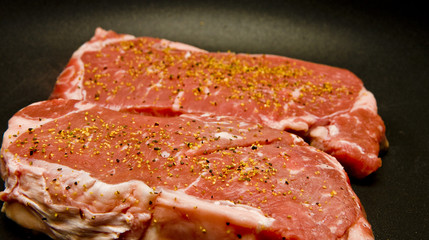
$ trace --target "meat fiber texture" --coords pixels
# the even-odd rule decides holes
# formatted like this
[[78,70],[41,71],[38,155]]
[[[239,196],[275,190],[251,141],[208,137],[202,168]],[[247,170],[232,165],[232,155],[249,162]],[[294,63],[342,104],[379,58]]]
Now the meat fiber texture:
[[222,53],[210,53],[192,46],[167,40],[119,34],[98,28],[94,37],[75,52],[66,68],[59,77],[51,97],[84,100],[115,110],[136,112],[154,115],[169,116],[191,113],[210,113],[222,116],[232,116],[278,129],[296,133],[312,145],[336,157],[351,175],[357,178],[362,178],[377,170],[382,165],[379,157],[380,145],[387,147],[384,124],[377,112],[376,101],[372,93],[365,89],[360,79],[347,70],[273,55]]
[[215,115],[196,115],[184,114],[172,117],[157,117],[110,110],[88,102],[58,99],[35,103],[21,110],[10,119],[8,129],[4,135],[1,152],[1,175],[6,183],[6,189],[0,193],[0,199],[5,202],[3,210],[11,218],[26,227],[41,231],[56,239],[288,239],[373,239],[371,228],[367,221],[360,202],[350,186],[348,176],[335,158],[309,145],[295,135],[254,123],[239,121],[235,118]]

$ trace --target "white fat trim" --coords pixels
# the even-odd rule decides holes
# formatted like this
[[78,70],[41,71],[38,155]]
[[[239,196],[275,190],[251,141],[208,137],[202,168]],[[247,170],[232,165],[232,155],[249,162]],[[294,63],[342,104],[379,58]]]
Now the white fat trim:
[[342,165],[338,162],[336,158],[330,155],[326,154],[321,154],[320,150],[319,150],[316,148],[309,146],[306,147],[312,152],[316,154],[318,154],[324,157],[327,162],[327,163],[317,165],[317,167],[321,168],[322,169],[335,169],[341,174],[343,178],[347,178],[347,177]]
[[316,127],[310,131],[310,136],[313,138],[327,139],[328,135],[328,129],[324,126],[319,126],[317,127]]
[[146,92],[142,98],[144,99],[144,98],[148,96],[153,89],[155,89],[155,92],[158,87],[162,87],[162,85],[163,79],[161,78],[159,78],[158,82],[155,83],[150,86],[151,87],[146,88]]
[[321,164],[317,165],[318,168],[323,169],[327,169],[331,170],[334,169],[338,171],[345,180],[347,177],[343,167],[334,157],[329,156],[325,156],[325,160],[326,158],[330,164],[331,162],[331,165],[325,164]]
[[259,209],[245,205],[239,204],[232,204],[228,201],[212,201],[200,199],[196,197],[188,195],[181,191],[164,190],[161,195],[157,199],[157,204],[159,204],[168,207],[173,205],[177,209],[182,209],[192,211],[196,208],[199,209],[198,214],[202,216],[223,216],[233,224],[244,227],[257,229],[261,229],[264,227],[269,227],[274,223],[275,219],[264,216],[263,212]]
[[376,114],[377,114],[377,107],[376,100],[373,94],[364,88],[362,88],[351,110],[352,112],[359,109],[363,109],[368,110],[373,113]]
[[164,152],[161,152],[161,157],[166,158],[168,158],[170,155],[170,153],[166,151],[162,151]]
[[347,240],[374,240],[374,237],[368,233],[366,229],[364,228],[369,228],[370,225],[369,224],[365,218],[361,217],[354,225],[349,228],[348,232],[348,236]]
[[214,201],[213,204],[216,205],[232,206],[236,205],[233,203],[234,202],[223,200],[217,200],[219,201]]
[[186,58],[184,59],[188,59],[191,55],[191,52],[187,51],[184,57]]
[[70,85],[64,89],[66,89],[66,90],[60,93],[66,97],[64,98],[73,99],[78,99],[76,100],[84,99],[85,96],[86,98],[86,91],[83,90],[83,81],[80,80],[83,79],[83,71],[84,67],[82,62],[79,59],[76,63],[65,68],[60,74],[56,84],[59,85]]
[[339,134],[339,130],[337,126],[335,125],[330,125],[326,126],[320,126],[316,127],[310,131],[310,136],[314,139],[319,139],[323,141],[325,141],[331,139],[331,137],[334,137]]
[[176,96],[173,103],[172,107],[173,111],[179,111],[180,109],[182,98],[184,94],[184,91],[180,91]]
[[239,122],[238,127],[238,128],[242,128],[246,127],[250,125],[248,122]]
[[342,115],[345,114],[349,114],[349,113],[359,109],[364,109],[374,113],[375,114],[377,114],[377,107],[375,98],[373,94],[364,88],[362,88],[359,93],[354,103],[350,109],[346,109],[338,111],[328,115],[325,115],[318,120],[328,119],[332,119],[336,116]]
[[[110,44],[122,41],[131,40],[135,39],[135,37],[131,35],[126,35],[124,34],[117,38],[102,39],[92,40],[85,43],[74,52],[71,59],[76,59],[76,65],[72,65],[63,70],[60,76],[64,74],[68,71],[72,71],[66,75],[70,76],[69,77],[56,84],[62,84],[63,81],[66,85],[77,86],[74,88],[69,86],[68,90],[63,93],[67,98],[74,99],[85,99],[86,92],[82,90],[83,89],[84,64],[81,58],[85,52],[95,52],[100,50],[107,45]],[[106,36],[107,31],[97,27],[95,35],[98,36]]]
[[288,112],[289,107],[289,103],[285,103],[283,106],[283,112],[286,113]]
[[210,112],[201,114],[201,117],[209,117],[213,115],[213,113],[208,113]]
[[157,88],[158,87],[162,87],[163,85],[162,86],[163,80],[162,78],[159,78],[158,82],[157,82],[151,85],[153,86],[149,87],[149,89]]
[[294,144],[303,143],[305,142],[302,138],[294,134],[289,133],[291,134],[290,135],[294,140]]
[[351,142],[344,140],[339,140],[338,143],[341,144],[348,146],[347,148],[352,147],[350,148],[357,149],[360,153],[360,154],[364,155],[365,154],[365,150],[360,146],[357,144],[353,142]]
[[[92,178],[87,172],[72,169],[65,166],[34,159],[30,159],[34,164],[30,166],[16,161],[11,153],[5,153],[9,175],[6,188],[2,194],[7,194],[9,199],[29,208],[39,219],[46,218],[42,223],[50,227],[50,231],[43,231],[51,236],[62,237],[66,236],[71,239],[78,239],[82,237],[89,239],[109,239],[116,238],[122,233],[131,229],[131,224],[137,224],[144,227],[144,223],[148,224],[151,216],[147,211],[148,200],[156,197],[152,189],[142,182],[135,180],[117,184],[107,184]],[[74,181],[79,180],[79,186],[87,185],[87,191],[83,191],[81,195],[72,201],[72,205],[64,205],[54,204],[46,190],[46,177],[56,177],[59,184],[59,189],[63,189],[68,185],[73,186]],[[115,201],[123,198],[133,203],[138,200],[138,206],[130,208],[124,213],[123,210],[128,208],[125,204],[117,204],[113,210],[109,209],[108,202]],[[80,217],[79,210],[85,214],[85,220]],[[101,203],[94,206],[93,200]],[[20,216],[9,216],[13,219]],[[88,207],[99,208],[90,210]],[[34,225],[39,230],[44,230]],[[24,173],[16,175],[17,172]],[[103,198],[107,202],[103,203]]]
[[302,173],[302,169],[289,169],[289,173],[292,175],[296,175],[300,173],[301,171]]
[[331,136],[335,136],[339,134],[339,130],[337,126],[333,125],[329,125],[328,128],[330,137]]
[[269,117],[265,115],[260,115],[261,119],[265,125],[275,129],[282,130],[289,129],[297,131],[308,131],[310,125],[314,124],[315,120],[316,122],[316,117],[312,115],[308,114],[303,116],[297,117],[289,117],[285,119],[279,120],[281,121],[276,121]]
[[67,112],[67,114],[62,116],[66,116],[77,112],[80,112],[88,110],[96,106],[96,105],[91,103],[85,102],[75,102],[77,103],[73,106],[78,109],[76,110]]
[[301,88],[296,88],[298,89],[294,89],[294,91],[292,93],[292,97],[297,98],[300,96],[301,92]]
[[[161,46],[165,48],[168,47],[180,50],[184,50],[192,52],[202,52],[206,53],[207,51],[204,50],[190,45],[178,42],[174,42],[169,40],[163,39],[161,39]],[[186,53],[185,58],[186,56],[189,53]]]
[[331,232],[331,233],[335,233],[337,230],[338,229],[337,226],[330,226],[329,228]]
[[119,70],[113,75],[112,79],[121,79],[125,76],[127,75],[127,71],[123,70]]
[[2,208],[2,212],[4,212],[8,218],[12,219],[13,220],[20,225],[25,228],[47,233],[47,234],[53,236],[50,233],[49,229],[47,227],[32,210],[31,208],[27,207],[24,205],[17,202],[5,202]]
[[[121,34],[120,37],[116,38],[102,39],[98,39],[94,41],[92,40],[83,44],[79,49],[75,51],[72,57],[76,57],[79,58],[86,52],[91,51],[93,52],[98,51],[105,47],[107,45],[112,44],[118,42],[132,40],[136,38],[135,36],[126,34]],[[106,31],[98,28],[96,31],[95,36],[105,35],[108,32]]]
[[[27,131],[28,131],[28,128],[37,128],[41,127],[39,126],[52,121],[53,120],[49,118],[45,118],[41,121],[34,119],[25,118],[20,116],[13,116],[9,121],[8,129],[5,132],[3,136],[2,149],[6,149],[10,146],[11,142],[14,142],[19,136]],[[17,134],[17,137],[14,137],[15,134]],[[19,131],[19,135],[18,134]]]

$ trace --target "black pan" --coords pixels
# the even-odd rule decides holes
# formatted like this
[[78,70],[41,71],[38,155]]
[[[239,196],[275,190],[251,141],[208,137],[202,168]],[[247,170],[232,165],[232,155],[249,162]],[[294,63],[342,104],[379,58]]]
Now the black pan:
[[[374,93],[378,102],[379,112],[385,121],[391,149],[383,156],[383,166],[379,171],[363,180],[352,179],[353,188],[361,199],[373,228],[376,239],[428,239],[429,235],[429,126],[429,26],[426,8],[410,1],[395,5],[390,1],[219,1],[214,2],[194,1],[140,1],[121,3],[117,0],[112,2],[70,1],[22,2],[12,1],[1,4],[0,11],[0,132],[5,132],[9,118],[22,107],[34,102],[47,99],[58,76],[75,50],[92,36],[97,26],[139,36],[153,36],[187,43],[212,51],[226,51],[276,54],[349,69],[361,78],[367,88]],[[36,235],[18,226],[0,214],[0,239],[48,239],[43,235]]]

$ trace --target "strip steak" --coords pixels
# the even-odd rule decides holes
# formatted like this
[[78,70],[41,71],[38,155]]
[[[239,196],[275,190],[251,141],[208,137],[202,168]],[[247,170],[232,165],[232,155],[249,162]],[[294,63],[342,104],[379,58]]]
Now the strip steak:
[[377,107],[374,95],[365,89],[360,79],[350,72],[346,70],[284,57],[270,55],[223,53],[211,53],[185,44],[146,37],[136,38],[130,35],[120,34],[98,28],[93,38],[78,49],[73,55],[68,65],[59,77],[51,98],[60,98],[84,100],[116,110],[137,112],[165,116],[171,116],[189,113],[213,113],[217,115],[238,117],[248,121],[260,123],[273,128],[297,133],[312,145],[336,157],[352,176],[362,178],[377,170],[381,165],[381,160],[378,156],[381,145],[387,147],[384,124],[377,112]]
[[263,126],[259,124],[237,121],[230,117],[185,114],[173,117],[157,117],[110,110],[88,102],[58,99],[35,103],[23,109],[11,118],[3,140],[1,152],[1,174],[6,183],[6,189],[0,193],[0,199],[5,202],[3,209],[9,217],[26,227],[36,229],[58,239],[291,239],[373,239],[371,228],[365,217],[361,204],[351,187],[347,175],[340,164],[331,156],[309,145],[295,135]]

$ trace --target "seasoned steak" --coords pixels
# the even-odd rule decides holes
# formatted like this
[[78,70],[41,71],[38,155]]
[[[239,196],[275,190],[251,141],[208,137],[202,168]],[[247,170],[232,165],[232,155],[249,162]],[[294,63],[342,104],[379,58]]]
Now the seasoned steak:
[[380,148],[379,144],[386,145],[384,123],[378,114],[374,96],[365,89],[360,79],[350,72],[346,70],[279,56],[255,54],[211,53],[185,44],[146,37],[136,38],[132,36],[97,29],[95,36],[75,52],[66,68],[59,77],[51,97],[83,100],[116,110],[136,112],[161,116],[174,116],[187,113],[212,114],[237,117],[247,121],[263,124],[270,127],[295,133],[306,139],[310,144],[336,157],[351,175],[362,178],[377,170],[382,164],[378,156]]
[[6,189],[0,193],[0,199],[5,202],[3,210],[8,216],[24,226],[44,232],[56,239],[299,239],[373,239],[371,228],[366,219],[360,202],[350,186],[348,177],[340,164],[331,156],[309,145],[295,135],[259,124],[246,122],[230,117],[185,114],[171,117],[157,117],[110,110],[88,102],[58,99],[35,103],[21,110],[10,119],[9,127],[4,136],[1,152],[1,174],[6,183]]

